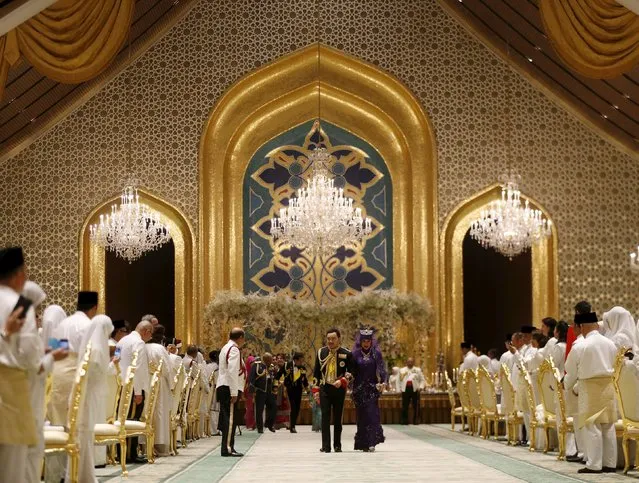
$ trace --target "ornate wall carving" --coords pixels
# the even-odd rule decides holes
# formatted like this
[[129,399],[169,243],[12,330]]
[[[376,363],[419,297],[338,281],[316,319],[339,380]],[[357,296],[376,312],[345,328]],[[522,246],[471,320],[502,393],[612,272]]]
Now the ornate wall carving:
[[[544,97],[456,24],[435,2],[335,0],[323,3],[321,41],[378,66],[399,77],[419,99],[435,125],[438,157],[438,208],[440,225],[453,208],[494,182],[507,163],[502,117],[504,97],[501,87],[506,76],[514,76],[513,163],[525,179],[524,192],[546,206],[558,228],[560,313],[567,317],[576,299],[590,298],[599,311],[619,303],[635,311],[637,281],[627,268],[627,254],[638,241],[636,183],[639,173],[637,161],[625,156]],[[261,65],[315,41],[314,4],[297,0],[203,0],[182,21],[122,75],[106,86],[100,93],[24,151],[2,166],[0,243],[21,243],[26,249],[32,278],[43,283],[51,301],[71,307],[78,281],[78,237],[83,222],[94,207],[119,192],[125,164],[125,110],[133,108],[133,158],[136,175],[145,180],[145,187],[183,212],[197,233],[198,219],[198,145],[204,121],[215,102],[231,84]],[[127,101],[124,86],[130,84]]]

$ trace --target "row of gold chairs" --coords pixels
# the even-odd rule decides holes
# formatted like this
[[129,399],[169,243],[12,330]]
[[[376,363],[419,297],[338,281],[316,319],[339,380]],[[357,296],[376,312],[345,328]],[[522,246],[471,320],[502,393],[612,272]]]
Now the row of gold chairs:
[[[544,454],[551,450],[551,431],[557,432],[558,460],[564,460],[566,455],[566,435],[575,431],[573,417],[566,415],[566,404],[561,376],[550,357],[541,364],[537,376],[537,396],[528,372],[520,365],[514,366],[519,372],[520,387],[525,391],[525,396],[517,406],[517,394],[510,377],[510,372],[506,365],[502,365],[498,376],[493,378],[482,365],[477,371],[467,370],[462,372],[457,382],[457,391],[461,405],[457,407],[453,385],[446,373],[447,389],[451,406],[451,430],[455,430],[456,420],[460,420],[462,430],[485,439],[492,435],[495,440],[499,435],[499,423],[505,423],[507,444],[515,444],[518,427],[524,424],[524,413],[517,408],[524,404],[530,415],[530,451],[536,451],[536,429],[542,428],[545,439]],[[620,417],[615,426],[617,436],[621,439],[624,456],[624,475],[629,471],[631,462],[629,451],[629,442],[639,440],[639,369],[625,357],[626,348],[620,348],[616,358],[613,379]],[[639,466],[639,441],[636,446],[635,464]],[[497,389],[501,389],[501,404],[497,404]],[[543,415],[537,411],[537,402],[542,406]]]

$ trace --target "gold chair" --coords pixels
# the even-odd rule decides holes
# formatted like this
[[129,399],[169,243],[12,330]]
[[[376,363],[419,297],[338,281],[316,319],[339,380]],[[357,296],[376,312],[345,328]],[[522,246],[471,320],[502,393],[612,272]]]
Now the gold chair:
[[[113,418],[106,423],[99,423],[94,425],[94,444],[99,445],[109,444],[113,445],[117,443],[120,445],[120,461],[122,472],[122,476],[126,477],[128,473],[126,466],[127,442],[127,435],[125,426],[131,403],[133,392],[133,385],[138,355],[137,350],[133,355],[131,364],[128,369],[123,384],[120,380],[119,393],[115,399],[119,402]],[[113,460],[115,460],[114,456],[110,455]],[[119,372],[119,366],[117,368]]]
[[200,368],[196,363],[191,367],[190,380],[191,388],[187,406],[187,440],[192,441],[199,439],[199,411],[201,400],[201,393]]
[[76,373],[75,379],[72,388],[71,396],[67,419],[67,431],[50,430],[44,429],[45,455],[62,452],[67,454],[69,458],[69,472],[71,483],[78,483],[79,461],[79,445],[77,437],[77,426],[86,392],[87,378],[87,374],[91,350],[91,343],[89,342],[87,346],[80,365],[80,369]]
[[557,430],[558,432],[559,448],[558,460],[565,460],[566,454],[566,434],[575,432],[573,417],[566,417],[566,405],[564,393],[565,389],[560,381],[560,376],[556,369],[555,374],[557,385],[557,397],[558,401],[557,410],[557,415],[559,423]]
[[448,395],[451,408],[451,431],[455,430],[456,417],[459,417],[463,432],[465,425],[464,419],[465,417],[463,406],[456,407],[456,401],[452,383],[448,375],[447,371],[445,371],[446,385]]
[[635,462],[635,469],[639,469],[639,403],[636,396],[637,395],[638,385],[636,370],[632,362],[626,362],[625,354],[628,349],[623,347],[618,351],[615,363],[613,379],[619,410],[623,427],[622,432],[622,445],[624,457],[624,475],[628,472],[630,467],[629,450],[629,441],[634,440],[636,445]]
[[546,358],[540,366],[537,378],[539,389],[539,395],[544,414],[543,419],[540,423],[544,429],[545,439],[544,454],[550,450],[550,434],[551,429],[557,430],[557,418],[556,409],[557,405],[556,396],[559,392],[555,368],[551,361]]
[[205,417],[204,432],[205,436],[210,437],[212,436],[211,427],[210,429],[211,421],[211,412],[213,401],[213,397],[215,393],[216,387],[216,375],[215,371],[212,371],[207,382],[209,388],[209,392],[206,396],[206,408]]
[[184,368],[182,364],[180,364],[177,372],[174,377],[173,386],[171,389],[172,400],[172,404],[170,412],[170,431],[171,435],[170,440],[170,452],[173,456],[178,455],[177,446],[177,432],[180,406],[185,390],[185,378],[186,376]]
[[467,370],[466,373],[464,386],[467,392],[471,411],[470,415],[473,420],[473,430],[472,435],[476,434],[480,436],[479,427],[479,423],[481,419],[481,404],[477,380],[477,373],[473,370]]
[[187,436],[186,434],[188,425],[187,422],[188,404],[191,388],[191,374],[194,368],[191,368],[187,374],[185,368],[185,375],[183,384],[184,386],[177,415],[176,428],[176,439],[177,437],[177,428],[180,428],[180,438],[182,447],[187,447]]
[[480,366],[477,372],[477,378],[480,397],[482,425],[482,437],[486,440],[489,436],[490,428],[489,426],[492,421],[493,425],[493,434],[495,440],[498,436],[499,422],[505,422],[506,418],[504,413],[502,412],[501,405],[497,403],[495,383],[493,379],[484,366]]
[[526,404],[530,413],[530,446],[529,451],[534,452],[536,447],[536,431],[538,424],[536,413],[536,407],[532,385],[529,374],[521,364],[516,363],[519,373],[520,386],[523,386],[524,393]]
[[466,420],[466,429],[469,434],[473,434],[473,425],[472,410],[470,402],[467,391],[465,385],[466,371],[462,371],[459,375],[457,382],[457,390]]
[[[147,459],[149,464],[155,463],[154,448],[154,440],[155,434],[154,421],[155,407],[158,394],[160,375],[163,368],[163,360],[161,360],[156,370],[153,374],[151,379],[149,399],[145,401],[143,413],[142,417],[140,421],[126,419],[124,422],[124,427],[127,439],[136,436],[144,436],[146,439],[146,445]],[[122,427],[121,421],[117,421],[114,425]]]
[[499,373],[499,378],[502,391],[501,404],[501,412],[505,415],[507,435],[507,444],[512,446],[515,442],[517,426],[524,424],[523,413],[516,408],[516,393],[514,388],[510,379],[510,372],[508,367],[503,363]]

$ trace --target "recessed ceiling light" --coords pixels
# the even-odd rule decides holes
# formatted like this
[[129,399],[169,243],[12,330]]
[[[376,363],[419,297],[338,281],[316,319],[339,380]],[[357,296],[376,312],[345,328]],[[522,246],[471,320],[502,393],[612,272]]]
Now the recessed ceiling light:
[[612,107],[617,110],[619,110],[619,106],[614,104],[613,103]]
[[535,46],[535,48],[537,51],[541,51],[543,49],[539,46]]
[[527,57],[527,60],[532,63],[533,61],[533,59],[529,57]]
[[626,99],[630,99],[630,95],[628,94],[624,94],[624,96]]
[[607,115],[602,113],[601,115],[604,119],[608,119],[608,116]]

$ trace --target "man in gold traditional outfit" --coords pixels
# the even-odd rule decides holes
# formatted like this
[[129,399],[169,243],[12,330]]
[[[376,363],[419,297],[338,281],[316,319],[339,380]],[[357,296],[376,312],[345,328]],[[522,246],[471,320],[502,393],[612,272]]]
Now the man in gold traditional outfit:
[[320,452],[331,453],[330,423],[331,407],[333,411],[334,441],[333,445],[335,452],[341,452],[342,416],[347,384],[351,377],[352,367],[352,354],[348,349],[340,347],[341,335],[339,329],[333,328],[326,332],[327,345],[318,350],[314,372],[314,397],[320,402],[322,417],[322,445]]
[[572,348],[565,365],[566,375],[564,381],[567,392],[574,389],[578,384],[578,421],[579,429],[583,427],[587,436],[585,441],[587,457],[586,467],[579,470],[579,473],[591,473],[616,472],[617,448],[614,424],[617,419],[614,388],[612,378],[617,349],[613,342],[599,333],[598,319],[595,313],[575,315],[575,323],[580,325],[584,340]]

